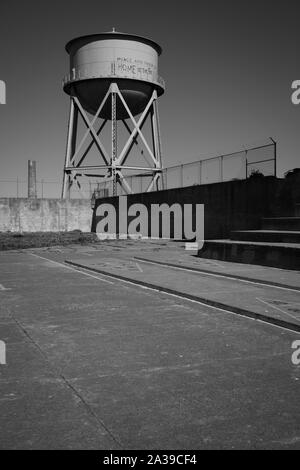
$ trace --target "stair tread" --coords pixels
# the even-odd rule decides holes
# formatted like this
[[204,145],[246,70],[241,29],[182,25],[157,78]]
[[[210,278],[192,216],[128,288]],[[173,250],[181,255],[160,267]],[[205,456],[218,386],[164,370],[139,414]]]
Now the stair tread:
[[298,230],[280,230],[266,229],[262,229],[260,230],[233,230],[230,232],[235,233],[243,233],[256,234],[254,233],[261,234],[259,233],[266,234],[276,233],[283,234],[288,234],[286,235],[293,234],[299,234],[300,236],[300,231]]
[[226,239],[220,239],[218,240],[207,240],[204,242],[209,243],[219,243],[243,245],[267,246],[271,246],[285,248],[292,248],[299,249],[300,251],[300,243],[296,243],[276,242],[267,242],[247,241],[236,240]]

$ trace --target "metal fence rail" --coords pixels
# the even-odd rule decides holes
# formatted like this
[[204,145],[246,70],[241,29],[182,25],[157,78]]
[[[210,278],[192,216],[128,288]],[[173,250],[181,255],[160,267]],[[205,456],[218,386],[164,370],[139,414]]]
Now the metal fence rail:
[[[228,181],[237,179],[241,180],[249,178],[252,173],[259,173],[276,176],[277,144],[272,138],[269,142],[263,145],[246,149],[232,153],[203,159],[193,162],[165,168],[162,173],[163,178],[163,183],[158,188],[154,187],[153,190],[168,189]],[[106,194],[111,195],[111,182],[95,180],[80,185],[80,187],[75,184],[71,190],[71,197],[90,199],[96,190],[99,194]],[[27,197],[28,190],[27,181],[17,178],[8,180],[0,180],[0,197]],[[49,181],[45,179],[37,180],[37,198],[60,198],[62,181]],[[124,175],[132,187],[134,193],[139,193],[147,190],[151,176],[141,175]],[[120,185],[117,185],[119,195],[125,194]]]

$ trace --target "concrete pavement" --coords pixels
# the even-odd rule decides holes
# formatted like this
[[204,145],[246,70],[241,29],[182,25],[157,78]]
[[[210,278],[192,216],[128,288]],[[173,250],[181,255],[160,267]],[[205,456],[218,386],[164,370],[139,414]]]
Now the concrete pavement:
[[[125,274],[126,279],[148,277],[153,282],[166,283],[176,289],[183,288],[231,302],[248,302],[247,308],[259,308],[246,295],[250,285],[234,287],[229,280],[208,278],[193,274],[136,262],[132,256],[162,255],[175,249],[163,244],[139,244],[124,242],[99,246],[44,249],[0,254],[1,271],[0,276],[0,338],[7,344],[7,365],[0,367],[0,448],[162,449],[257,448],[300,448],[299,395],[300,367],[291,363],[291,343],[300,336],[295,332],[258,322],[184,299],[157,292],[88,271],[79,271],[63,264],[65,259],[100,265],[102,270]],[[278,300],[297,304],[300,296],[297,292],[280,291]],[[256,293],[266,288],[270,297],[271,288],[252,286]],[[229,285],[233,287],[230,296],[227,291]]]

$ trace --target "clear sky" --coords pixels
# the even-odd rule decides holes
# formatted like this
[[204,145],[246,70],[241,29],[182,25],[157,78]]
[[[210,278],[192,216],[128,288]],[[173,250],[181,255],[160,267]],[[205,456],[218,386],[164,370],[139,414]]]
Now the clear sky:
[[227,152],[264,141],[270,136],[278,141],[279,175],[289,169],[299,166],[300,122],[300,106],[291,105],[291,82],[300,78],[299,54],[300,34],[300,1],[237,0],[181,1],[167,0],[137,1],[54,0],[50,2],[30,0],[13,2],[1,1],[0,22],[0,78],[7,83],[7,105],[0,105],[0,179],[19,177],[26,179],[27,159],[37,159],[38,178],[61,181],[64,160],[69,102],[62,89],[61,81],[68,68],[68,56],[64,48],[67,41],[77,36],[111,30],[113,26],[119,31],[142,35],[153,39],[163,47],[163,53],[160,59],[160,74],[167,82],[166,94],[160,99],[159,105],[164,161],[165,167]]

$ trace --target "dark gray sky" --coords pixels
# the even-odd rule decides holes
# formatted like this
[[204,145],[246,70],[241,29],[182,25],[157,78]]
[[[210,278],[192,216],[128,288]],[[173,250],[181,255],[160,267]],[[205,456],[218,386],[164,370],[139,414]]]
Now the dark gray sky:
[[166,0],[138,1],[61,0],[43,1],[28,0],[19,2],[2,1],[0,15],[0,78],[7,82],[7,104],[0,106],[0,179],[16,177],[26,178],[27,159],[36,159],[38,163],[38,178],[61,180],[66,140],[68,109],[68,97],[62,92],[61,79],[68,70],[68,57],[64,49],[65,43],[76,36],[111,30],[114,25],[118,31],[147,36],[160,43],[164,50],[160,60],[160,75],[167,81],[167,89],[159,104],[164,160],[165,166],[192,161],[199,158],[232,151],[264,141],[271,135],[279,142],[279,174],[300,165],[299,156],[300,132],[300,108],[291,104],[291,81],[300,79],[299,55],[300,33],[300,1],[227,0],[189,1],[178,2]]

